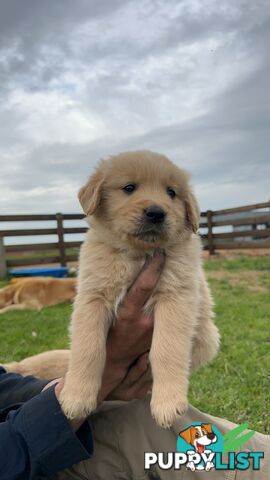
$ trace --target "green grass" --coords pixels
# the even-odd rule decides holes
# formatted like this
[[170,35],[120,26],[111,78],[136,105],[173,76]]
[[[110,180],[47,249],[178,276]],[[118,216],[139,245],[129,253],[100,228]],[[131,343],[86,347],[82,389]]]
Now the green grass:
[[[205,262],[205,268],[208,274],[209,281],[215,301],[216,322],[220,330],[222,340],[219,354],[212,364],[202,369],[193,375],[191,383],[190,399],[194,406],[218,416],[225,417],[238,423],[247,422],[251,428],[270,434],[269,392],[270,386],[270,256],[263,257],[242,257],[231,260],[225,260],[215,259]],[[214,272],[221,274],[215,278]]]
[[68,337],[67,333],[69,321],[71,313],[71,305],[66,304],[46,308],[40,312],[28,311],[13,311],[0,315],[0,343],[1,347],[0,356],[0,362],[4,363],[13,360],[19,360],[23,358],[46,350],[68,348]]
[[256,271],[270,271],[270,256],[248,257],[243,256],[243,257],[236,258],[231,260],[222,259],[218,259],[214,258],[205,262],[205,270],[208,271],[222,271],[220,270],[231,271],[247,270]]
[[[205,265],[215,302],[216,322],[221,332],[222,342],[219,354],[212,364],[194,373],[191,380],[190,399],[192,404],[203,411],[240,423],[247,422],[251,428],[270,434],[269,394],[270,386],[270,294],[270,257],[244,257],[233,260],[208,260]],[[71,311],[71,305],[62,305],[45,309],[40,312],[10,312],[0,316],[0,362],[15,360],[50,349],[68,347],[67,329]],[[240,283],[244,276],[246,282]]]

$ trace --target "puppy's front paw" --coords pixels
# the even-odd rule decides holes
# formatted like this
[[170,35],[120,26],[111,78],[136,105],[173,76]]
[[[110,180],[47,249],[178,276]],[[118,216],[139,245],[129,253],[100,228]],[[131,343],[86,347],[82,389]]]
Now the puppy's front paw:
[[180,392],[170,392],[169,387],[166,391],[166,388],[162,387],[161,389],[154,389],[151,401],[151,412],[158,425],[164,428],[170,428],[174,422],[185,413],[188,408],[188,402],[186,397]]
[[74,384],[72,388],[68,382],[64,387],[60,395],[60,401],[61,407],[64,413],[68,419],[72,419],[76,418],[81,419],[85,418],[92,412],[96,409],[97,405],[97,389],[92,386],[83,386]]

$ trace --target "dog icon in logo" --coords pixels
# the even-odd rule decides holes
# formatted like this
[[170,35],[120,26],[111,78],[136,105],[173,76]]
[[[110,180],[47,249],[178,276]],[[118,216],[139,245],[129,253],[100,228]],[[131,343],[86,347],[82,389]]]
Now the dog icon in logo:
[[[199,455],[213,453],[208,447],[217,441],[217,436],[213,431],[211,425],[207,423],[203,423],[196,426],[192,426],[180,432],[179,436],[184,439],[186,443],[190,444]],[[192,461],[187,463],[186,467],[192,471],[199,470],[204,470],[208,471],[214,468],[214,463],[209,461],[204,464],[200,463],[197,465]],[[195,453],[193,451],[189,453]]]

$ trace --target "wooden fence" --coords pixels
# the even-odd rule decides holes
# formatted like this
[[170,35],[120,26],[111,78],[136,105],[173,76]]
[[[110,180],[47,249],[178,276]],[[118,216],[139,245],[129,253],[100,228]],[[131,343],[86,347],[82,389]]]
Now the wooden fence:
[[[40,215],[0,215],[0,278],[4,277],[10,267],[16,267],[49,264],[59,264],[64,267],[70,262],[76,262],[78,258],[78,249],[83,241],[65,241],[66,235],[84,234],[88,227],[68,227],[64,224],[70,220],[75,222],[84,218],[84,214],[58,214]],[[201,217],[200,229],[204,247],[211,255],[217,250],[225,249],[270,248],[270,202],[256,204],[221,210],[202,212]],[[48,236],[55,235],[58,241],[47,243],[32,243],[7,245],[5,239],[13,237],[21,237]],[[45,224],[49,221],[55,223],[54,228],[45,228],[1,229],[1,223],[24,222],[34,222],[37,221]]]
[[[0,278],[6,277],[7,272],[10,267],[14,267],[29,266],[47,264],[59,264],[65,267],[69,262],[78,261],[78,249],[83,241],[65,241],[65,235],[70,234],[82,234],[87,231],[87,227],[65,227],[64,222],[68,220],[76,221],[84,219],[84,214],[63,214],[59,213],[55,214],[15,215],[0,215],[0,225],[4,222],[33,222],[37,221],[46,224],[48,221],[56,223],[53,228],[0,229]],[[53,235],[57,237],[57,242],[43,243],[31,243],[23,244],[5,245],[5,239],[11,237],[40,236],[44,237]]]
[[204,249],[208,250],[210,254],[214,254],[216,250],[233,249],[252,249],[261,248],[270,249],[270,201],[262,203],[249,205],[233,208],[214,211],[210,210],[201,213],[201,218],[200,229],[206,229],[206,233],[201,233],[204,245]]

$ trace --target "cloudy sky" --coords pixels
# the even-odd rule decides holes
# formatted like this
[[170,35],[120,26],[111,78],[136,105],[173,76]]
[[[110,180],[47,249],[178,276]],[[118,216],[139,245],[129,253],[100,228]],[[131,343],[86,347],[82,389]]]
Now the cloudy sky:
[[269,158],[270,13],[269,0],[229,0],[222,2],[210,0],[0,0],[0,188],[2,213],[61,212],[80,212],[76,193],[100,157],[126,150],[149,149],[165,153],[178,164],[191,171],[196,192],[202,209],[215,209],[269,200],[270,163]]

